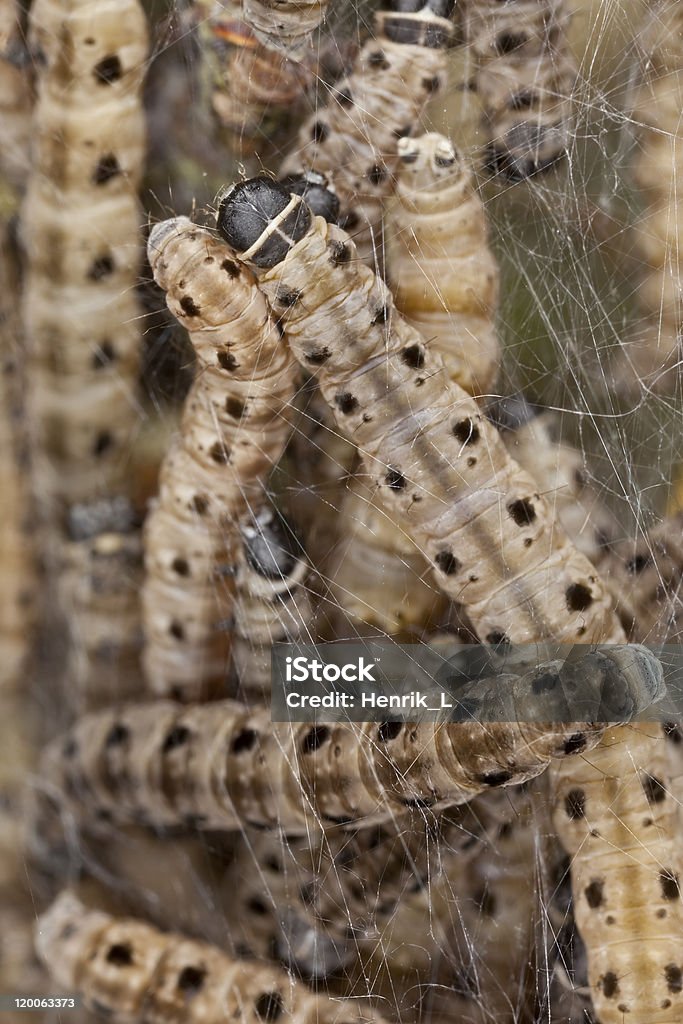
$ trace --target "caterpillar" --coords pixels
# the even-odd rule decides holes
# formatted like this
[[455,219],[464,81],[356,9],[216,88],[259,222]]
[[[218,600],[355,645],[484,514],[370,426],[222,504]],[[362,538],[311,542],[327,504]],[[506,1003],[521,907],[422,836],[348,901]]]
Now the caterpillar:
[[183,217],[158,224],[151,232],[148,247],[151,268],[173,315],[188,329],[200,368],[185,404],[180,431],[163,461],[158,502],[148,517],[144,535],[146,578],[141,595],[145,633],[144,667],[151,690],[189,700],[224,682],[230,635],[218,626],[232,617],[234,609],[234,576],[240,543],[237,522],[249,509],[262,505],[267,474],[283,449],[290,429],[286,412],[295,395],[297,370],[249,270],[236,262],[223,242]]
[[560,418],[552,411],[531,405],[521,396],[488,405],[487,413],[500,430],[504,443],[512,456],[533,478],[554,507],[555,516],[576,548],[596,566],[600,566],[618,533],[616,521],[588,483],[583,453],[563,439]]
[[453,27],[449,19],[453,5],[451,0],[426,0],[421,4],[406,4],[399,0],[390,0],[386,7],[375,14],[375,35],[361,50],[350,73],[333,86],[326,106],[310,115],[301,125],[296,145],[283,164],[283,173],[290,173],[311,167],[333,179],[341,204],[341,223],[352,233],[362,257],[374,263],[382,238],[382,199],[390,193],[396,161],[396,140],[413,130],[428,102],[441,88],[446,76],[446,49],[452,37]]
[[465,609],[480,638],[488,643],[551,638],[556,641],[617,642],[624,637],[613,611],[610,596],[590,564],[552,523],[549,506],[530,477],[515,464],[472,398],[449,378],[439,357],[429,351],[421,336],[395,311],[389,289],[357,259],[355,246],[345,231],[314,218],[302,201],[265,176],[236,185],[222,201],[218,216],[219,231],[234,250],[257,270],[262,290],[286,325],[289,343],[299,362],[316,375],[341,431],[356,443],[367,471],[392,518],[399,518],[409,536],[428,557],[438,586]]
[[601,1024],[622,1024],[626,1014],[645,1024],[678,1020],[683,1004],[683,911],[679,886],[677,837],[677,805],[670,790],[666,746],[660,724],[641,723],[608,732],[601,745],[565,773],[562,765],[555,766],[555,828],[571,857],[575,920],[588,950],[589,976],[594,1009]]
[[23,182],[28,168],[29,158],[32,94],[28,57],[21,35],[21,25],[22,15],[18,0],[1,0],[0,5],[0,167],[4,176],[17,188]]
[[399,139],[395,196],[388,202],[386,236],[388,280],[399,312],[422,334],[430,349],[441,356],[451,378],[470,394],[481,395],[491,390],[497,375],[500,349],[494,318],[498,299],[498,266],[488,244],[488,227],[484,206],[475,189],[471,166],[444,136],[430,132],[418,138]]
[[373,492],[358,475],[348,483],[339,508],[338,539],[326,569],[331,593],[341,609],[356,622],[366,623],[388,634],[405,633],[415,629],[423,629],[444,612],[444,598],[431,581],[429,567],[422,553],[404,533],[401,525],[376,503]]
[[270,508],[265,508],[241,525],[241,551],[237,565],[234,621],[233,664],[239,681],[248,695],[267,695],[270,691],[271,669],[270,649],[273,643],[294,641],[302,636],[310,638],[311,625],[314,619],[314,609],[309,590],[311,583],[311,567],[290,524]]
[[[321,824],[380,823],[408,807],[457,805],[490,788],[522,782],[543,772],[551,758],[575,755],[596,745],[605,727],[598,720],[605,700],[609,721],[625,721],[662,695],[662,667],[648,650],[634,646],[615,646],[587,654],[560,674],[561,662],[549,662],[519,678],[504,674],[472,683],[470,714],[475,715],[476,701],[504,701],[508,688],[514,693],[513,707],[504,709],[504,721],[448,723],[425,722],[410,726],[399,722],[321,725],[306,723],[273,724],[266,709],[250,709],[229,701],[185,707],[171,702],[154,702],[85,714],[64,736],[48,745],[40,768],[78,813],[106,821],[148,823],[160,827],[188,824],[204,829],[223,830],[250,824],[281,829],[289,834],[305,833]],[[555,710],[567,715],[563,693],[576,692],[575,707],[590,711],[591,723],[561,722],[551,725],[517,722],[538,678],[544,679],[543,692],[532,699],[540,717],[549,720]],[[616,708],[609,705],[616,694],[620,699]]]
[[349,1001],[337,1001],[314,993],[282,971],[267,966],[232,959],[213,946],[188,939],[177,933],[164,933],[136,919],[114,917],[102,911],[87,908],[73,893],[64,890],[36,923],[36,948],[57,983],[82,994],[85,1005],[100,1017],[113,1017],[122,1024],[140,1024],[144,1021],[182,1021],[218,1024],[229,1018],[244,1024],[289,1019],[295,1024],[312,1019],[324,1024],[381,1024],[382,1017]]
[[135,292],[140,263],[139,242],[140,216],[136,194],[142,171],[145,135],[141,91],[148,46],[145,18],[137,0],[68,0],[37,0],[31,12],[32,48],[41,55],[42,70],[32,132],[34,141],[32,167],[22,211],[22,236],[28,260],[23,302],[24,326],[28,341],[31,409],[36,448],[48,456],[35,463],[42,482],[37,488],[46,501],[77,502],[125,490],[127,450],[137,426],[134,397],[140,342],[140,307]]
[[276,143],[282,136],[296,108],[301,106],[315,79],[314,70],[309,61],[294,61],[262,44],[248,25],[231,10],[213,0],[197,0],[185,10],[181,23],[183,28],[196,30],[201,49],[202,73],[213,111],[242,156],[250,156],[267,144]]
[[484,149],[484,163],[489,172],[500,175],[510,182],[516,182],[546,171],[557,164],[567,152],[572,142],[573,122],[571,94],[576,76],[576,68],[567,48],[565,32],[569,15],[566,0],[510,0],[502,4],[496,0],[467,0],[463,13],[463,29],[465,40],[477,64],[473,84],[483,106],[483,128],[488,140]]
[[642,190],[646,208],[634,227],[633,243],[636,257],[643,268],[637,294],[639,309],[645,319],[626,340],[614,363],[613,378],[617,391],[627,398],[638,397],[644,392],[672,393],[680,378],[681,343],[680,330],[682,319],[680,262],[683,257],[679,228],[680,206],[679,180],[683,165],[683,150],[680,135],[680,111],[683,104],[683,53],[679,41],[683,23],[677,4],[655,4],[652,12],[650,30],[644,34],[648,71],[635,100],[632,118],[640,126],[637,136],[638,146],[632,168],[633,180]]
[[650,644],[662,643],[673,644],[680,643],[683,637],[683,511],[663,520],[638,541],[623,541],[613,546],[607,564],[611,584],[618,597],[618,608],[632,638]]
[[60,552],[62,564],[58,582],[60,606],[66,613],[71,635],[71,655],[68,673],[72,690],[68,696],[78,711],[117,700],[131,699],[139,693],[141,685],[140,657],[142,644],[139,599],[139,591],[142,581],[142,546],[132,510],[125,498],[72,507],[68,516],[67,539]]
[[294,57],[299,57],[309,41],[311,36],[324,20],[330,0],[244,0],[244,17],[258,39],[267,47]]

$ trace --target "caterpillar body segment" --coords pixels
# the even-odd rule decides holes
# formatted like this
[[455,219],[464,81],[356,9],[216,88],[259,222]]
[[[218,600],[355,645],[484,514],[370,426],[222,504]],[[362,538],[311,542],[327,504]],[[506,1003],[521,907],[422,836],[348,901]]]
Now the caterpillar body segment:
[[324,19],[329,0],[245,0],[244,7],[245,18],[257,37],[266,47],[281,51],[294,57],[300,56],[311,36]]
[[310,564],[290,524],[267,507],[240,527],[241,547],[236,576],[236,599],[234,617],[233,664],[243,690],[264,696],[270,692],[271,672],[271,644],[314,638],[311,631],[315,613],[310,591],[312,573]]
[[683,966],[683,910],[679,885],[677,835],[677,803],[671,791],[666,744],[660,724],[640,723],[607,732],[600,746],[567,771],[559,764],[552,769],[555,778],[554,821],[560,838],[571,856],[575,920],[587,949],[593,1007],[601,1024],[622,1024],[625,1015],[632,1015],[644,1024],[663,1024],[677,1020],[681,1013]]
[[501,428],[501,435],[510,454],[535,480],[553,508],[555,516],[576,548],[590,560],[593,565],[601,566],[609,546],[619,533],[615,519],[600,501],[597,493],[588,483],[584,457],[580,451],[562,438],[561,422],[551,410],[534,409],[523,400],[517,404],[519,420],[508,430],[498,418],[498,414],[489,408],[488,412]]
[[351,1003],[318,996],[284,972],[267,966],[233,959],[213,946],[191,940],[177,933],[164,933],[133,918],[115,918],[101,911],[88,909],[74,894],[64,890],[36,925],[36,947],[55,980],[69,990],[80,992],[87,1007],[98,1015],[127,1024],[181,1021],[191,1024],[219,1024],[228,1019],[244,1024],[260,1024],[282,1017],[303,1024],[314,1020],[326,1024],[381,1024],[382,1018]]
[[70,653],[69,676],[76,695],[68,695],[79,712],[112,701],[131,699],[139,693],[142,683],[140,663],[142,640],[139,593],[142,582],[142,543],[130,508],[125,499],[72,508],[69,518],[69,535],[60,552],[62,562],[58,588],[61,608],[66,612],[70,631]]
[[477,63],[473,85],[481,100],[484,113],[484,126],[488,139],[485,151],[485,162],[488,170],[514,183],[553,167],[565,154],[572,142],[573,126],[571,94],[576,76],[576,67],[568,50],[565,34],[569,13],[565,0],[515,0],[502,4],[494,0],[467,0],[463,16],[464,36]]
[[623,541],[612,547],[606,564],[611,584],[618,599],[619,613],[627,625],[632,639],[649,644],[663,643],[678,644],[683,638],[683,512],[665,519],[636,542]]
[[681,244],[681,218],[683,198],[679,182],[683,167],[683,142],[680,131],[680,113],[683,102],[683,56],[679,42],[682,24],[678,5],[654,4],[650,30],[643,35],[647,57],[647,72],[637,95],[632,116],[639,128],[632,177],[643,193],[646,209],[635,225],[633,239],[635,252],[643,268],[637,294],[643,320],[627,339],[614,364],[613,375],[617,390],[628,398],[640,397],[644,389],[658,393],[672,392],[680,379],[682,305],[681,301],[683,248]]
[[470,166],[445,137],[433,132],[420,137],[399,139],[396,190],[388,205],[386,239],[388,277],[396,305],[407,321],[419,330],[431,350],[440,354],[451,378],[469,393],[481,395],[491,391],[498,371],[500,347],[494,320],[498,297],[498,265],[488,245],[488,227],[484,206],[476,191]]
[[333,179],[341,204],[341,221],[357,242],[359,254],[374,265],[382,239],[382,201],[391,191],[397,158],[396,139],[413,131],[430,99],[440,90],[446,78],[446,50],[454,30],[449,17],[451,6],[449,0],[437,0],[411,12],[405,12],[399,0],[391,0],[387,8],[376,13],[374,38],[364,45],[349,74],[331,87],[328,103],[305,120],[300,129],[296,146],[283,164],[283,173],[296,173],[302,168],[312,168]]
[[159,497],[145,527],[146,580],[142,595],[147,642],[144,659],[149,686],[155,692],[191,699],[225,678],[229,645],[225,624],[233,615],[236,564],[241,543],[236,525],[249,508],[262,505],[267,474],[282,453],[290,430],[287,411],[295,395],[297,370],[250,271],[235,261],[225,244],[184,217],[158,224],[149,237],[149,256],[155,280],[166,291],[168,308],[188,330],[199,363],[196,380],[185,403],[180,430],[161,466]]
[[[604,705],[610,721],[626,721],[661,695],[662,675],[658,661],[644,648],[616,646],[605,653],[590,653],[561,675],[561,662],[551,662],[521,677],[502,675],[478,682],[472,692],[472,709],[509,690],[513,695],[503,721],[452,723],[425,722],[417,724],[385,723],[314,725],[307,723],[273,724],[266,709],[250,709],[230,701],[184,707],[171,702],[143,704],[87,714],[46,752],[42,769],[78,812],[122,822],[136,821],[162,827],[186,823],[205,829],[232,829],[243,823],[276,828],[295,835],[327,824],[378,823],[409,807],[458,805],[491,788],[521,782],[540,774],[552,759],[586,751],[597,743],[605,727],[597,720]],[[566,693],[575,693],[574,706],[590,713],[593,723],[548,723],[554,706],[567,717]],[[541,676],[547,681],[534,705],[544,722],[516,721],[522,713],[529,718],[527,703],[535,681]],[[547,676],[564,685],[554,695]]]
[[367,486],[361,476],[355,476],[348,484],[340,504],[336,546],[326,567],[331,592],[337,604],[352,620],[373,626],[388,634],[404,633],[424,629],[444,612],[445,599],[432,581],[430,568],[424,556],[405,533],[400,523],[392,519],[384,507],[380,507],[371,487]]
[[[434,567],[437,584],[466,611],[481,639],[493,644],[504,638],[517,642],[548,638],[558,641],[617,642],[624,637],[613,611],[611,598],[590,563],[576,551],[552,521],[550,507],[531,478],[510,458],[493,427],[486,421],[473,399],[448,377],[440,357],[430,352],[420,335],[395,311],[389,289],[356,258],[356,247],[344,231],[312,216],[300,200],[263,177],[236,186],[220,207],[219,228],[233,248],[258,269],[261,287],[287,326],[289,345],[303,366],[316,373],[322,393],[332,409],[340,430],[357,444],[366,469],[390,515],[400,522]],[[250,218],[254,206],[260,216]]]
[[145,136],[141,91],[147,53],[147,30],[143,12],[135,0],[71,0],[67,3],[39,0],[31,11],[31,44],[44,60],[34,117],[32,170],[22,211],[22,234],[28,265],[23,302],[24,325],[29,345],[32,420],[37,447],[48,455],[36,464],[47,498],[69,503],[101,496],[123,488],[126,475],[126,451],[136,428],[135,395],[140,339],[140,308],[134,293],[140,265],[140,214],[136,194],[142,171]]

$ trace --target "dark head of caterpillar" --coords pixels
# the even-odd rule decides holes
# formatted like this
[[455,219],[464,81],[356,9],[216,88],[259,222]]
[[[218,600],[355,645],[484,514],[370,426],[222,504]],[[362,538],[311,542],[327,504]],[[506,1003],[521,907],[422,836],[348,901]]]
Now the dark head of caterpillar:
[[402,45],[416,45],[431,49],[443,49],[450,45],[453,34],[453,27],[450,18],[455,6],[455,0],[388,0],[385,10],[380,12],[381,30],[387,40]]
[[314,215],[322,216],[329,223],[337,224],[340,208],[339,199],[325,176],[313,170],[309,170],[300,174],[293,174],[280,179],[280,183],[292,194],[302,197]]
[[282,580],[290,576],[302,557],[301,545],[291,525],[279,514],[267,511],[254,518],[253,522],[241,530],[244,554],[249,565],[259,576],[271,580]]
[[515,394],[493,399],[486,405],[486,416],[496,427],[500,431],[515,431],[535,419],[540,413],[540,407],[529,402],[520,391]]
[[233,250],[260,268],[271,268],[282,262],[291,247],[304,237],[311,225],[313,218],[310,209],[300,197],[291,195],[283,185],[269,177],[259,176],[235,185],[222,196],[217,217],[217,229]]
[[485,156],[486,169],[493,175],[499,175],[509,182],[515,183],[545,172],[551,169],[566,155],[566,140],[562,131],[558,126],[535,124],[529,121],[516,124],[498,138],[494,139],[487,148]]

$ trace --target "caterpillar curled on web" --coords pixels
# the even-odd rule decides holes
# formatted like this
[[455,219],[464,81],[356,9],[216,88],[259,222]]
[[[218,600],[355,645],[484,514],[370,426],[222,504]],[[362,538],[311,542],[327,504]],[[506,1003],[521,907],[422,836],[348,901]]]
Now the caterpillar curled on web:
[[515,183],[553,167],[567,152],[572,139],[573,123],[571,94],[576,76],[576,67],[568,49],[565,33],[569,12],[565,0],[512,0],[503,4],[495,0],[466,0],[463,16],[464,36],[477,65],[472,86],[481,98],[487,142],[484,157],[487,169]]
[[624,638],[612,608],[612,600],[590,563],[576,551],[552,521],[550,509],[533,480],[509,457],[500,439],[473,399],[449,378],[440,357],[430,352],[419,333],[396,312],[388,287],[357,259],[355,246],[344,231],[312,216],[303,202],[266,177],[236,185],[222,203],[218,218],[219,229],[230,245],[257,269],[261,288],[285,324],[291,349],[306,370],[314,372],[341,431],[353,440],[382,501],[432,564],[437,585],[466,611],[481,639],[493,644],[506,638],[516,643],[545,638],[586,642],[617,642]]
[[500,347],[494,320],[498,297],[498,265],[488,245],[488,226],[484,206],[476,191],[471,167],[444,136],[432,132],[417,138],[399,139],[395,195],[387,203],[386,245],[388,278],[398,310],[423,336],[430,349],[440,354],[452,379],[471,394],[481,395],[491,390],[498,371]]
[[[188,707],[163,701],[85,714],[66,735],[49,745],[42,763],[42,774],[54,782],[75,812],[107,820],[153,824],[160,827],[188,824],[204,829],[234,829],[242,823],[277,828],[294,835],[325,824],[379,823],[410,807],[458,805],[491,788],[521,782],[540,774],[554,757],[570,756],[594,747],[604,730],[599,718],[606,713],[608,721],[626,721],[662,694],[662,667],[645,648],[615,646],[602,653],[593,651],[569,667],[555,661],[520,676],[503,675],[475,680],[468,692],[466,722],[403,724],[399,722],[321,725],[271,722],[269,712],[226,701]],[[556,710],[567,719],[569,698],[575,715],[586,709],[592,722],[564,721],[549,725]],[[499,700],[503,721],[476,722],[471,715],[492,705],[498,710]],[[518,721],[520,715],[530,718],[529,707],[535,708],[534,721]]]
[[571,857],[575,920],[587,949],[593,1007],[601,1024],[622,1024],[626,1014],[645,1024],[678,1020],[683,1004],[683,910],[678,876],[677,803],[671,792],[665,739],[660,724],[642,723],[608,732],[601,745],[566,774],[560,764],[552,769],[555,776],[555,828]]
[[311,567],[296,535],[288,522],[267,507],[241,525],[241,551],[238,559],[235,586],[234,636],[232,649],[233,665],[242,690],[248,695],[266,696],[270,692],[271,672],[271,647],[273,643],[293,642],[300,638],[310,640],[314,611],[309,589],[312,582]]
[[453,9],[450,0],[432,0],[415,9],[399,0],[390,0],[386,8],[375,13],[375,37],[364,45],[350,73],[332,86],[328,103],[306,119],[300,128],[296,145],[283,164],[283,173],[296,173],[302,167],[315,169],[333,180],[341,202],[342,222],[353,235],[362,257],[374,263],[376,249],[381,243],[382,199],[390,193],[396,161],[396,140],[413,130],[428,102],[443,85],[446,75],[446,49],[454,32],[449,17]]
[[136,194],[142,171],[145,135],[141,90],[147,54],[147,32],[144,14],[136,1],[93,0],[89,2],[38,0],[31,10],[31,44],[42,60],[33,128],[33,161],[22,211],[22,236],[28,261],[22,308],[29,353],[31,412],[35,441],[42,458],[36,462],[42,500],[81,501],[116,491],[125,485],[127,451],[137,424],[135,397],[140,341],[140,307],[135,293],[140,261],[140,214]]
[[240,543],[237,523],[248,509],[262,505],[268,472],[280,456],[289,433],[287,410],[295,394],[297,369],[250,271],[236,261],[223,242],[183,217],[156,225],[149,238],[149,259],[157,283],[165,290],[169,309],[187,329],[199,363],[196,380],[185,403],[180,430],[161,466],[159,498],[145,526],[145,558],[147,575],[142,594],[146,641],[144,660],[149,686],[156,692],[192,699],[225,679],[230,635],[217,627],[233,615],[234,574]]
[[113,917],[99,910],[90,910],[73,894],[64,890],[36,924],[37,951],[58,984],[82,994],[85,1005],[99,1016],[113,1017],[122,1024],[140,1024],[144,1021],[182,1020],[188,1024],[222,1024],[227,1018],[243,1024],[261,1024],[282,1018],[300,1024],[310,1019],[326,1024],[381,1024],[381,1017],[350,1002],[333,1000],[315,994],[284,972],[267,966],[232,959],[212,945],[191,940],[177,933],[164,933],[136,919]]

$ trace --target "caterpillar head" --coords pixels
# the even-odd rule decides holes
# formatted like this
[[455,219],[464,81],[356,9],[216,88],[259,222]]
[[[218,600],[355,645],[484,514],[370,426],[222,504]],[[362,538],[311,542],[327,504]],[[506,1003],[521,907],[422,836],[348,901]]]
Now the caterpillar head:
[[292,194],[302,197],[314,215],[322,216],[327,222],[336,224],[338,221],[340,205],[335,191],[325,176],[313,170],[309,170],[280,179],[281,184]]
[[513,183],[525,180],[535,175],[544,173],[554,167],[565,156],[568,141],[566,127],[561,124],[550,124],[536,123],[531,119],[513,125],[493,140],[487,148],[485,156],[485,165],[488,172]]
[[240,257],[263,269],[271,268],[282,262],[291,248],[305,236],[313,222],[313,214],[301,197],[290,194],[285,186],[269,177],[259,176],[235,185],[224,194],[220,203],[217,219],[217,229],[228,244]]
[[445,136],[435,133],[428,133],[416,138],[406,137],[399,140],[397,149],[400,163],[398,173],[399,189],[403,186],[420,192],[441,190],[446,181],[449,185],[459,178],[467,176],[469,168],[462,156]]
[[419,45],[429,49],[442,49],[450,46],[453,36],[453,25],[450,19],[455,7],[455,0],[389,0],[385,10],[379,11],[376,16],[379,33],[383,34],[389,41],[403,45]]

